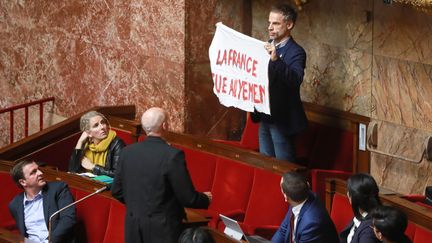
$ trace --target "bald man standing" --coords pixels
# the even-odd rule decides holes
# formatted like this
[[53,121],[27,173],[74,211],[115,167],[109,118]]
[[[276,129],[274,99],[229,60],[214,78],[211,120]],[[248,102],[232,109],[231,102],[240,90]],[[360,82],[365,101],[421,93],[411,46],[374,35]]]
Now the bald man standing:
[[167,144],[163,139],[163,134],[168,128],[166,113],[162,108],[153,107],[143,113],[141,120],[142,126],[148,137],[144,141],[127,146],[122,150],[119,162],[120,166],[116,171],[112,189],[112,195],[126,205],[125,228],[125,242],[177,242],[182,229],[182,220],[185,216],[184,207],[197,208],[207,208],[211,200],[211,192],[201,193],[196,191],[192,183],[185,164],[185,157],[183,152]]

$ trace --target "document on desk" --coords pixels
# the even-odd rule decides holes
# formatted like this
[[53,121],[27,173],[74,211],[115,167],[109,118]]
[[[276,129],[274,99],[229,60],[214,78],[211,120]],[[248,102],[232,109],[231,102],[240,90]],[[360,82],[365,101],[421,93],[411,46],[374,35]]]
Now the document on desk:
[[86,173],[77,173],[77,175],[86,177],[93,178],[97,176],[95,175],[94,174],[89,172],[88,172],[84,172]]

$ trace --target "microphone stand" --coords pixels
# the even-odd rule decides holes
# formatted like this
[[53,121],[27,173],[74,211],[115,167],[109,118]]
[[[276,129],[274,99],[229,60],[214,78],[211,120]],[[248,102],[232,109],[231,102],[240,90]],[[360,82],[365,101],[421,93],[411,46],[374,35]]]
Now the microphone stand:
[[52,223],[52,219],[56,216],[61,212],[70,207],[84,200],[108,189],[109,189],[109,186],[107,185],[84,197],[64,207],[60,209],[54,213],[49,217],[48,230],[48,243],[51,243],[51,233]]

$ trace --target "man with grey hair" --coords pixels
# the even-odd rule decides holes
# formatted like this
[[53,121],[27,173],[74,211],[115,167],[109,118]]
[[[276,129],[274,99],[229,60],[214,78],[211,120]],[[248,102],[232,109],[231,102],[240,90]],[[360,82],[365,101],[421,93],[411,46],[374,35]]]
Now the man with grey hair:
[[126,205],[125,228],[125,242],[177,242],[182,230],[182,219],[186,217],[184,207],[197,208],[207,208],[211,200],[212,196],[210,192],[200,193],[195,190],[186,167],[184,152],[169,145],[162,138],[164,133],[168,128],[166,112],[160,108],[154,107],[149,109],[142,115],[141,122],[147,137],[144,141],[127,146],[122,151],[120,157],[120,166],[116,171],[112,189],[113,196]]

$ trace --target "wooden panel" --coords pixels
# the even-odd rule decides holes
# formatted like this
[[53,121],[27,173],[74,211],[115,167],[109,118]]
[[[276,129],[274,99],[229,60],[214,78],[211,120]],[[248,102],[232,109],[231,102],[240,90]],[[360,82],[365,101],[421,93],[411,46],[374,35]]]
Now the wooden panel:
[[[432,211],[428,208],[424,207],[412,202],[401,197],[403,196],[398,194],[394,194],[388,195],[380,194],[380,198],[383,204],[387,205],[392,206],[399,209],[405,213],[410,221],[427,229],[432,232]],[[327,210],[331,209],[331,203],[334,193],[337,193],[342,195],[346,195],[346,188],[347,184],[346,181],[338,179],[330,179],[332,178],[326,180],[326,206]]]
[[[261,168],[278,174],[282,174],[288,171],[305,171],[305,167],[300,166],[295,164],[262,155],[256,152],[219,143],[208,139],[190,135],[167,132],[164,137],[168,142],[208,153],[220,157],[231,159],[241,163],[247,164],[251,166]],[[23,140],[13,146],[6,147],[0,151],[0,159],[15,161],[24,158],[30,158],[33,153],[49,148],[75,134],[79,133],[79,119],[83,112],[56,125]],[[133,137],[138,138],[142,131],[140,123],[134,120],[129,120],[111,115],[107,115],[111,126],[114,128],[130,132]],[[104,112],[116,113],[117,109],[112,108],[110,109],[105,109]],[[57,166],[61,168],[67,168],[66,164],[62,166]],[[126,109],[123,107],[118,107],[118,109]],[[68,163],[67,160],[62,163]]]
[[353,133],[353,152],[352,165],[353,173],[362,172],[368,173],[370,170],[370,151],[360,151],[358,146],[359,144],[359,124],[363,124],[368,125],[371,118],[347,112],[338,110],[330,108],[307,102],[303,102],[308,121],[345,130],[349,131]]

